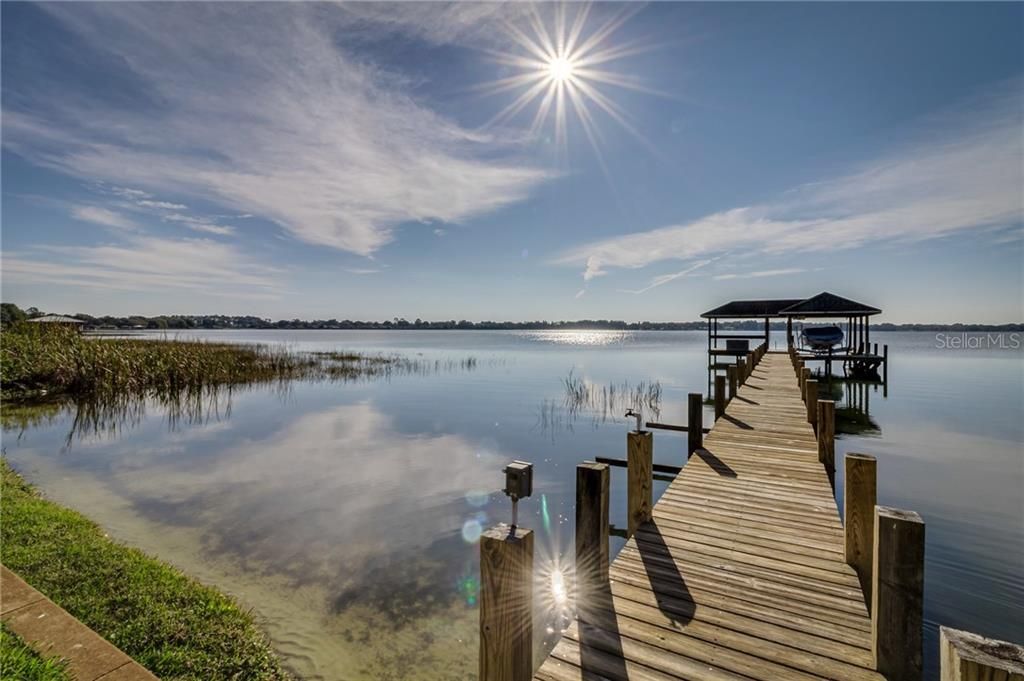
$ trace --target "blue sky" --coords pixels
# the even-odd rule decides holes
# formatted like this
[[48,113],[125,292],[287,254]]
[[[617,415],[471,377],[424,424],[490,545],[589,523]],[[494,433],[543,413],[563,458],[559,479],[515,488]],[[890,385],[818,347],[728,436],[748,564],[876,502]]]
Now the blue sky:
[[[825,289],[879,306],[893,322],[1023,322],[1024,12],[1023,4],[596,4],[577,20],[581,6],[476,4],[2,3],[3,209],[2,299],[51,311],[126,314],[193,313],[253,314],[275,318],[573,319],[688,320],[729,298],[808,296]],[[537,62],[530,45],[574,33],[567,70]],[[563,91],[565,124],[559,127],[555,104],[538,118],[548,91]],[[537,97],[508,112],[534,82]]]

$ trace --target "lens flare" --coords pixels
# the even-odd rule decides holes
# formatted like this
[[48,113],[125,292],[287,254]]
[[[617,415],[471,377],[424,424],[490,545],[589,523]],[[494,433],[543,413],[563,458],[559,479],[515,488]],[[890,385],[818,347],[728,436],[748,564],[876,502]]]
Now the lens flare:
[[561,606],[565,606],[568,602],[568,594],[565,582],[565,576],[561,570],[556,570],[551,573],[550,585],[552,597],[556,605]]
[[477,543],[480,539],[483,529],[481,523],[475,518],[463,522],[462,531],[462,537],[465,542],[471,544]]

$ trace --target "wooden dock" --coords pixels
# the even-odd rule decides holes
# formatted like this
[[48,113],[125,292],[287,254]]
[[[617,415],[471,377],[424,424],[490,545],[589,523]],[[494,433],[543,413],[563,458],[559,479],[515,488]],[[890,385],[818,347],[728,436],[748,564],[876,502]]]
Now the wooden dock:
[[805,407],[791,355],[766,353],[689,460],[609,567],[607,583],[578,598],[576,620],[533,676],[538,681],[567,681],[581,679],[668,681],[676,679],[880,679],[872,648],[872,626],[859,576],[847,561],[844,534],[827,468],[819,460],[818,441]]

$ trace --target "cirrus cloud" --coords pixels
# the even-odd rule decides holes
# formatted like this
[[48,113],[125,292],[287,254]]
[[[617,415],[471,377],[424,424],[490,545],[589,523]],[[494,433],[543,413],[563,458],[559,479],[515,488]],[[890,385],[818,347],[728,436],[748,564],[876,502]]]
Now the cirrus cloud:
[[119,70],[103,76],[129,91],[134,108],[104,90],[38,78],[26,73],[5,80],[5,124],[4,145],[34,162],[89,181],[142,187],[129,197],[148,202],[154,192],[196,198],[270,219],[301,241],[368,256],[392,240],[395,226],[405,222],[460,222],[526,198],[533,187],[552,175],[518,160],[515,150],[439,115],[406,93],[404,80],[352,56],[340,42],[338,29],[352,20],[349,12],[328,6],[128,3],[120,4],[82,3],[41,6],[88,49],[80,63],[100,61]]
[[[911,243],[973,230],[999,231],[995,238],[1019,238],[1024,215],[1022,110],[1019,98],[1023,82],[1015,80],[954,113],[926,123],[929,131],[915,144],[882,157],[856,171],[836,178],[800,187],[768,203],[726,209],[691,221],[610,238],[577,246],[555,257],[553,263],[580,266],[586,282],[615,268],[632,269],[663,261],[688,260],[724,253],[775,255],[856,248],[871,243]],[[792,267],[746,275],[771,276],[794,273]]]

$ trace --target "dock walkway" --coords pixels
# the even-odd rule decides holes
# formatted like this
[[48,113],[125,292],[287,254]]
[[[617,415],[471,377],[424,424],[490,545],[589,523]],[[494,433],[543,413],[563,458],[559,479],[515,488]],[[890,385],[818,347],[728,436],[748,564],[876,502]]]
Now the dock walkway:
[[610,566],[608,593],[578,605],[579,615],[533,678],[539,681],[587,679],[666,681],[678,679],[883,679],[872,667],[871,624],[858,578],[844,558],[844,532],[826,470],[819,462],[816,442],[788,355],[767,353],[690,459],[654,507],[652,521],[642,524]]

